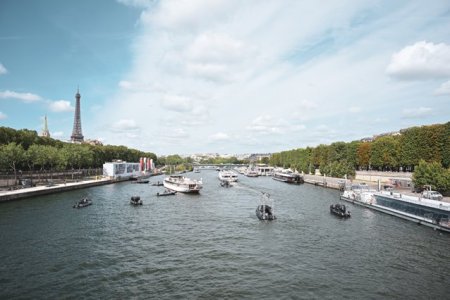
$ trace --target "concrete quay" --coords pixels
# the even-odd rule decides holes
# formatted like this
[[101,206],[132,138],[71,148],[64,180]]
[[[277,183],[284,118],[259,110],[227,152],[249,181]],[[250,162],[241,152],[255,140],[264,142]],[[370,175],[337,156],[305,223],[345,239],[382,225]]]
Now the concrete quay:
[[305,174],[303,176],[305,183],[312,184],[317,186],[321,186],[334,189],[340,189],[340,185],[339,182],[347,181],[349,184],[351,180],[347,180],[340,178],[326,177],[318,175],[313,175]]
[[67,183],[57,184],[50,186],[41,186],[25,188],[11,191],[0,191],[0,202],[3,202],[27,198],[44,195],[63,192],[79,189],[109,184],[117,182],[108,178],[102,178],[95,180],[87,180]]

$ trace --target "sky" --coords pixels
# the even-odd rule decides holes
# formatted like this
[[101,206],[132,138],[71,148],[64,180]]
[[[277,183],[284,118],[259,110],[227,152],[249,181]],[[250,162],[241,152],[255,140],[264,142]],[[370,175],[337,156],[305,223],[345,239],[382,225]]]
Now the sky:
[[121,145],[162,155],[205,153],[237,154],[275,152],[342,141],[348,142],[410,127],[450,122],[450,1],[389,1],[339,0],[316,1],[278,0],[148,0],[87,0],[69,1],[47,0],[0,0],[0,126],[42,131],[44,116],[48,117],[49,132],[54,139],[69,140],[72,133],[76,91],[81,93],[81,120],[84,139],[97,139],[106,144]]

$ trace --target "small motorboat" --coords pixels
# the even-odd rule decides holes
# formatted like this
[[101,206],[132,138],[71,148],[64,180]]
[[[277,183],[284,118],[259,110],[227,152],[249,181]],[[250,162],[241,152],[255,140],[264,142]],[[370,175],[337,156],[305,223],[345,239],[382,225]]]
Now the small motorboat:
[[268,205],[259,205],[256,210],[256,214],[259,219],[262,220],[275,220],[276,218],[277,217],[273,214],[272,207]]
[[135,183],[141,184],[145,184],[149,183],[149,180],[148,179],[144,179],[140,178],[141,179],[138,179],[132,182]]
[[74,208],[81,208],[86,207],[90,205],[92,205],[92,200],[88,198],[83,198],[83,199],[77,202],[73,207]]
[[332,213],[340,217],[347,218],[351,216],[351,212],[346,209],[345,205],[341,204],[333,204],[331,205],[330,206],[330,213]]
[[262,193],[261,203],[256,209],[256,216],[261,220],[275,220],[276,216],[274,215],[273,202],[272,200],[271,202],[270,195],[267,193]]
[[225,180],[223,181],[221,181],[220,184],[222,187],[226,187],[227,188],[232,186],[230,182]]
[[130,204],[135,205],[143,205],[143,201],[140,198],[140,196],[132,196],[130,200]]
[[150,184],[153,186],[163,186],[163,182],[158,181],[158,182]]
[[166,190],[162,193],[159,193],[159,192],[155,195],[159,196],[166,196],[175,195],[177,192],[176,191]]

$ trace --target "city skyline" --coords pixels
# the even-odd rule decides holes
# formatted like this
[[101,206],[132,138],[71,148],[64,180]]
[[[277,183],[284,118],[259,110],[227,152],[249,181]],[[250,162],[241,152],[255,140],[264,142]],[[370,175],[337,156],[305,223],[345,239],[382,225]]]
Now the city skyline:
[[51,137],[68,141],[74,124],[75,96],[78,85],[82,95],[81,116],[84,139],[96,139],[106,144],[121,145],[162,155],[178,153],[270,153],[339,141],[350,141],[410,127],[448,122],[450,113],[450,4],[443,1],[426,2],[418,1],[330,1],[323,7],[314,2],[280,1],[150,1],[140,0],[58,2],[52,1],[7,1],[0,3],[0,126],[40,131],[46,115]]

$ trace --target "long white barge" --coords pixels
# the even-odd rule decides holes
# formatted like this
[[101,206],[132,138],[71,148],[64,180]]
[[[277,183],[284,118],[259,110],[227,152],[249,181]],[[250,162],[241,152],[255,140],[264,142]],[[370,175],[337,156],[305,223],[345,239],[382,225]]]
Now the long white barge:
[[356,204],[394,216],[439,230],[450,233],[450,203],[440,201],[405,195],[403,194],[384,191],[380,192],[369,190],[346,190],[340,197],[340,199]]

